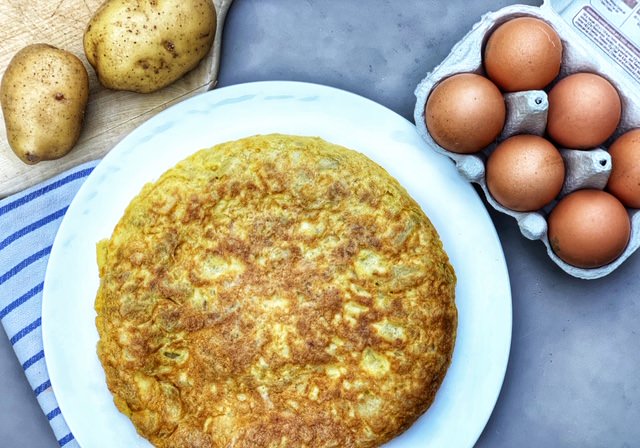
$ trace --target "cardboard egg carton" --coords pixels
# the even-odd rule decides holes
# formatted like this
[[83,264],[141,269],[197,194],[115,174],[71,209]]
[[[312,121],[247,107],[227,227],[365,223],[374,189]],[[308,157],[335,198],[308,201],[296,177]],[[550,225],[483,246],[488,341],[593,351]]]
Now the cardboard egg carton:
[[[566,178],[559,198],[575,190],[586,188],[604,189],[611,169],[611,159],[606,149],[615,138],[630,129],[640,126],[640,29],[637,24],[640,17],[640,2],[625,0],[545,1],[541,7],[514,5],[484,15],[465,37],[455,45],[444,61],[425,77],[415,89],[416,101],[414,118],[419,133],[432,149],[453,159],[462,176],[481,187],[489,204],[497,210],[515,218],[524,237],[543,242],[551,259],[561,268],[572,276],[585,279],[595,279],[609,274],[625,261],[640,245],[640,209],[627,209],[632,223],[630,241],[621,256],[609,264],[598,268],[584,269],[567,264],[554,253],[548,240],[546,217],[557,201],[537,212],[519,212],[508,209],[496,202],[488,191],[485,179],[485,161],[498,143],[509,136],[526,133],[544,135],[548,110],[547,92],[557,80],[575,72],[593,72],[605,77],[617,88],[622,101],[622,119],[614,135],[600,148],[587,151],[559,148],[565,162]],[[477,154],[468,155],[453,153],[439,146],[428,133],[425,122],[425,104],[431,91],[437,83],[457,73],[473,73],[485,75],[482,58],[485,43],[492,31],[507,20],[527,16],[542,19],[555,29],[563,43],[563,59],[559,77],[543,90],[508,93],[504,94],[507,110],[507,120],[498,141]]]

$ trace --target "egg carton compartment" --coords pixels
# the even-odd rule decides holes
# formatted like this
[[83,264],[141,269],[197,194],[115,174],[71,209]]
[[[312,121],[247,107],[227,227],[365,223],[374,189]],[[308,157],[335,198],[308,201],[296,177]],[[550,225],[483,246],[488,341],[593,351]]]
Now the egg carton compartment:
[[[553,8],[548,1],[540,7],[513,5],[484,15],[452,49],[448,56],[419,83],[415,90],[416,101],[414,118],[418,133],[432,149],[452,159],[461,175],[470,182],[478,184],[482,190],[488,203],[495,209],[514,218],[517,222],[522,236],[532,240],[539,240],[546,246],[549,257],[563,270],[574,277],[585,279],[594,279],[608,275],[625,261],[640,245],[640,209],[627,209],[631,223],[631,233],[629,242],[623,253],[611,263],[597,268],[586,269],[573,266],[563,261],[552,250],[547,234],[547,216],[559,198],[575,190],[586,188],[604,189],[611,169],[611,159],[606,149],[613,140],[626,131],[640,126],[640,98],[637,93],[639,85],[618,66],[594,49],[593,45],[581,37]],[[485,167],[486,159],[501,141],[513,135],[527,133],[541,136],[545,134],[548,104],[546,91],[541,90],[507,93],[503,94],[507,110],[505,125],[497,141],[477,154],[460,154],[449,151],[439,146],[429,134],[425,121],[425,106],[430,93],[439,82],[459,73],[473,73],[485,76],[482,58],[484,46],[491,33],[501,24],[517,17],[534,17],[542,20],[555,29],[563,44],[563,53],[560,74],[546,89],[550,89],[557,81],[570,74],[578,72],[596,73],[610,81],[618,91],[622,104],[622,115],[619,125],[612,137],[600,148],[587,151],[559,148],[565,164],[565,181],[559,197],[551,204],[536,212],[520,212],[505,208],[490,195],[485,179]]]

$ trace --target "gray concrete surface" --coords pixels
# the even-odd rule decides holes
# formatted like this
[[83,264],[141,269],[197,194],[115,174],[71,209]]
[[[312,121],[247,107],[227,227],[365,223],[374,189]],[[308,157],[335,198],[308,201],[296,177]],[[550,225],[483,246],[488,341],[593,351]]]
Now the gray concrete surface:
[[[511,277],[513,301],[513,328],[512,349],[506,379],[494,412],[477,444],[478,448],[544,447],[627,448],[640,446],[640,293],[640,254],[636,254],[610,276],[594,281],[581,281],[564,274],[547,257],[542,244],[522,238],[513,219],[492,211],[491,215],[501,238]],[[485,12],[513,3],[508,1],[339,0],[236,0],[227,21],[219,86],[259,80],[295,80],[321,83],[352,91],[372,99],[411,119],[414,101],[413,88],[426,73],[443,59],[452,47]],[[4,335],[0,333],[0,447],[53,447],[57,445]],[[523,3],[535,5],[541,2],[528,1]]]

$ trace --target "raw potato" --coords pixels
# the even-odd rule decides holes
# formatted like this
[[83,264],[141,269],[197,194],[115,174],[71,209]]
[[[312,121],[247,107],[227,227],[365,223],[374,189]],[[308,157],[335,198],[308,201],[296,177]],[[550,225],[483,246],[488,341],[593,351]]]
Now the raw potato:
[[42,160],[51,160],[59,158],[68,153],[77,142],[81,132],[89,93],[89,81],[87,72],[81,61],[71,53],[45,44],[33,44],[22,49],[13,57],[4,74],[0,88],[0,100],[4,117],[9,145],[19,158],[27,164],[34,164]]
[[100,6],[90,21],[84,35],[84,51],[89,62],[94,68],[101,83],[107,88],[145,93],[156,91],[172,83],[194,68],[206,56],[213,42],[216,28],[216,12],[212,0],[108,0]]

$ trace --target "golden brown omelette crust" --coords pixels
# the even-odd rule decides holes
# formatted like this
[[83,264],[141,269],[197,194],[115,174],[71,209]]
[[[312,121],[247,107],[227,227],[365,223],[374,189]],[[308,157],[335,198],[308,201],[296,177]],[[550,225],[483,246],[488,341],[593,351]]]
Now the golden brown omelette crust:
[[159,447],[376,447],[405,430],[430,406],[451,361],[458,316],[454,301],[455,275],[436,232],[427,217],[394,178],[363,155],[318,139],[274,134],[237,140],[198,152],[165,173],[157,182],[147,185],[130,204],[111,237],[98,245],[101,284],[96,300],[99,356],[117,407],[132,420],[138,432]]

